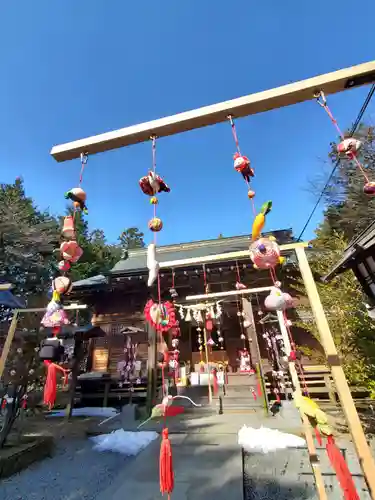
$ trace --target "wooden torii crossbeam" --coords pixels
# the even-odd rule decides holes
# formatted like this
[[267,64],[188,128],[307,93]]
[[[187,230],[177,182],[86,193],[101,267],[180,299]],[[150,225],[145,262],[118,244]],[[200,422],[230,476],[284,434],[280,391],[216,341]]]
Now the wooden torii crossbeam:
[[[366,63],[269,90],[156,120],[64,144],[52,148],[51,155],[59,162],[78,158],[82,154],[90,155],[147,141],[153,136],[163,137],[226,121],[230,116],[237,118],[255,114],[303,102],[314,98],[317,92],[322,91],[327,95],[375,82],[375,61]],[[365,436],[338,354],[308,261],[304,246],[296,245],[294,249],[319,334],[336,387],[362,470],[369,488],[371,499],[375,500],[375,462]],[[320,500],[327,498],[321,477],[317,483]],[[310,459],[314,464],[314,472],[318,465],[318,457],[310,455]],[[183,262],[170,262],[168,264],[177,266]]]
[[375,61],[370,62],[282,86],[235,99],[189,111],[152,121],[128,127],[53,147],[50,154],[59,162],[69,160],[80,157],[81,153],[90,155],[147,141],[151,136],[164,137],[227,121],[229,114],[235,118],[239,118],[299,103],[313,99],[315,93],[321,90],[327,95],[337,93],[352,88],[371,83],[375,81]]

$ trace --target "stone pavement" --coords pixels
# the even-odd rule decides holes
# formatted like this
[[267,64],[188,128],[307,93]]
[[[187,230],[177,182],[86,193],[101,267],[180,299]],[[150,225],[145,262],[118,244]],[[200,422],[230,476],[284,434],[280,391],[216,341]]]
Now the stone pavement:
[[[311,468],[306,450],[288,450],[266,455],[250,455],[245,458],[245,475],[249,483],[246,497],[243,492],[242,457],[241,450],[237,443],[237,432],[244,424],[255,427],[266,426],[287,432],[302,433],[298,415],[292,405],[286,406],[283,411],[275,417],[264,417],[263,412],[244,414],[229,413],[222,415],[210,414],[204,410],[196,409],[188,414],[169,419],[168,426],[172,445],[175,476],[175,489],[172,495],[172,500],[240,500],[257,500],[271,498],[275,500],[298,499],[313,500],[317,499]],[[157,440],[127,465],[107,490],[99,496],[97,500],[121,500],[134,497],[140,500],[160,499],[158,465],[160,440]],[[366,500],[370,498],[366,490],[354,452],[352,444],[347,439],[341,439],[337,443],[344,448],[349,466],[355,477],[360,498]],[[342,494],[335,477],[330,468],[324,448],[318,451],[321,461],[321,466],[329,498],[335,500],[342,500]],[[144,430],[160,430],[161,424],[152,423],[144,427]]]

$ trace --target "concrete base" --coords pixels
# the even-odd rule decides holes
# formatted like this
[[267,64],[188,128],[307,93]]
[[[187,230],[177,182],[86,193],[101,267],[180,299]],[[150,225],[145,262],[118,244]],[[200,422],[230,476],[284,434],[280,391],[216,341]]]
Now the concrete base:
[[0,450],[0,478],[3,479],[19,472],[28,467],[33,463],[41,460],[52,455],[53,448],[54,444],[52,436],[39,436],[31,438],[21,438],[21,442],[18,444],[9,444]]

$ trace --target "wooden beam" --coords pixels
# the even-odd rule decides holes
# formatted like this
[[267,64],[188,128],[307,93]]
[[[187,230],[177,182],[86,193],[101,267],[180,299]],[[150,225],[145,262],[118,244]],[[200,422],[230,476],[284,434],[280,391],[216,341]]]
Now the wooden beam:
[[181,113],[171,116],[109,132],[53,147],[50,154],[59,162],[69,160],[80,157],[81,153],[91,155],[147,141],[152,136],[163,137],[226,121],[229,115],[239,118],[295,104],[312,99],[317,91],[322,90],[327,95],[337,93],[347,89],[375,82],[375,61],[366,63],[304,80],[220,103]]
[[365,436],[351,393],[350,388],[346,379],[339,357],[319,295],[305,252],[303,248],[297,248],[296,252],[300,270],[315,320],[319,334],[320,341],[324,349],[331,372],[346,420],[349,428],[359,461],[369,489],[371,499],[375,500],[375,462]]
[[[221,254],[211,255],[206,256],[202,257],[196,257],[171,261],[160,262],[160,269],[183,267],[194,266],[192,265],[200,264],[211,263],[223,261],[234,261],[242,259],[250,259],[249,250],[243,250],[241,251],[229,252]],[[280,249],[281,253],[299,248],[305,248],[309,247],[309,242],[300,242],[288,244],[280,245]],[[158,260],[158,253],[156,257]],[[251,241],[249,240],[249,246]]]
[[16,330],[19,317],[19,310],[15,309],[13,312],[13,316],[8,332],[2,351],[0,361],[0,379],[3,375],[6,363],[14,337]]
[[192,301],[205,300],[213,298],[227,297],[231,296],[235,296],[239,295],[239,296],[269,291],[274,287],[269,286],[265,287],[253,288],[241,290],[233,290],[224,292],[220,292],[207,294],[195,295],[188,296],[184,299],[187,301]]

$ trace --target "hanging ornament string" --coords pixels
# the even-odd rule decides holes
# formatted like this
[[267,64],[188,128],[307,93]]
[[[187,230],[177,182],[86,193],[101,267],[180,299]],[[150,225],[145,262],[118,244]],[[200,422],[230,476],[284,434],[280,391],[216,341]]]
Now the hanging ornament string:
[[[155,177],[156,174],[156,137],[154,136],[151,137],[152,141],[152,170]],[[157,211],[156,209],[157,203],[154,203],[153,206],[153,217],[155,220]],[[156,232],[154,232],[154,242],[156,245]]]
[[236,147],[237,151],[234,157],[234,167],[237,172],[241,173],[247,185],[248,189],[248,196],[252,204],[252,209],[255,216],[256,214],[256,210],[255,206],[254,201],[255,192],[251,190],[250,180],[254,175],[254,170],[251,168],[249,159],[241,154],[238,137],[235,124],[231,115],[228,115],[228,119],[230,123],[233,137]]
[[330,109],[327,104],[327,100],[323,91],[319,91],[315,96],[318,104],[324,109],[337,131],[340,137],[342,142],[338,145],[338,152],[345,153],[349,159],[354,162],[361,172],[367,184],[370,183],[369,179],[367,175],[363,166],[357,157],[357,152],[361,145],[360,141],[358,141],[353,138],[349,138],[345,139],[345,137]]
[[82,183],[84,170],[88,160],[88,155],[85,153],[81,153],[80,157],[81,159],[81,168],[79,182],[79,187],[81,187]]
[[[274,387],[271,386],[271,389],[274,394],[276,401],[280,401],[278,400],[280,399],[278,395],[281,391],[280,382],[276,379],[277,391],[274,390]],[[262,337],[265,338],[266,333],[264,324],[261,320],[259,322],[261,326],[262,333]],[[256,293],[256,298],[258,309],[258,315],[260,311],[261,313],[261,308],[258,293]],[[261,384],[260,386],[260,382],[258,379],[258,385],[260,391]],[[267,347],[267,354],[269,350]]]
[[[140,186],[143,192],[151,197],[150,201],[153,206],[153,218],[149,223],[149,229],[154,232],[153,244],[149,245],[149,251],[148,260],[149,272],[153,272],[151,283],[157,276],[158,302],[159,313],[161,317],[165,314],[165,308],[161,300],[161,286],[160,282],[159,267],[156,258],[156,233],[162,229],[162,221],[156,217],[156,206],[158,202],[156,195],[161,191],[169,192],[170,190],[163,180],[156,174],[156,137],[152,135],[152,170],[149,175],[140,179]],[[169,353],[164,351],[164,358],[161,365],[162,377],[162,384],[164,417],[159,462],[159,474],[160,490],[162,494],[166,493],[169,499],[174,487],[174,477],[172,455],[171,445],[166,421],[168,408],[170,403],[167,389],[165,381],[165,370],[169,361]],[[163,341],[162,324],[158,322],[156,329],[160,341]]]
[[[241,338],[243,341],[243,348],[246,349],[246,336],[244,332],[243,321],[242,322],[243,316],[242,311],[240,305],[240,301],[237,295],[236,299],[237,309],[237,314],[239,322],[241,333]],[[241,278],[238,261],[236,261],[236,265],[237,283],[241,285]],[[250,355],[250,360],[251,358],[251,353]],[[252,361],[251,359],[251,363],[252,365]]]
[[[79,178],[79,189],[81,189],[85,167],[88,161],[88,155],[85,153],[81,153],[80,157],[81,165],[80,173]],[[74,203],[73,219],[75,222],[77,212],[79,207],[78,203]]]
[[235,143],[238,155],[241,156],[241,152],[240,150],[238,138],[236,130],[235,124],[231,115],[229,115],[228,118],[230,122],[233,136]]

